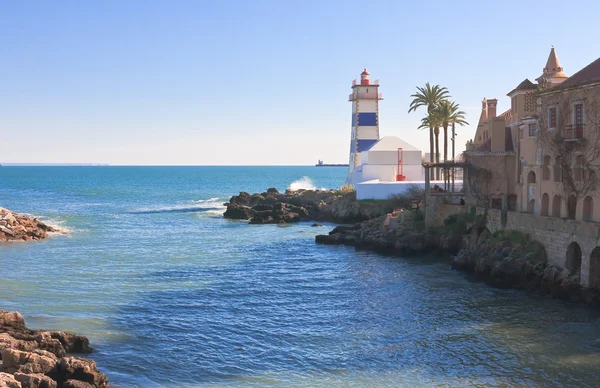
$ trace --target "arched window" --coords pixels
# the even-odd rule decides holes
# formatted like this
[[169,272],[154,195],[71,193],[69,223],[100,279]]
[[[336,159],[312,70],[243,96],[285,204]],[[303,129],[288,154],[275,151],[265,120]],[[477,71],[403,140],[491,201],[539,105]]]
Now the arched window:
[[530,171],[528,174],[527,179],[527,183],[530,184],[535,184],[536,182],[536,176],[534,171]]
[[575,195],[571,195],[568,199],[567,206],[567,214],[568,218],[573,219],[577,218],[576,217],[576,213],[577,201]]
[[554,181],[557,182],[562,182],[562,158],[560,157],[556,157],[554,167]]
[[581,267],[581,257],[582,255],[580,246],[577,242],[573,242],[567,247],[566,258],[566,262],[565,264],[566,268],[573,272],[579,271]]
[[584,157],[580,155],[576,157],[575,163],[573,171],[573,179],[577,181],[580,181],[585,179],[584,163]]
[[555,217],[561,217],[561,210],[562,200],[560,196],[556,195],[555,195],[553,199],[552,208],[552,216]]
[[546,155],[544,159],[543,170],[543,175],[542,179],[545,180],[550,180],[551,178],[551,169],[550,171],[551,157],[548,155]]
[[593,198],[590,196],[586,196],[583,203],[583,220],[588,222],[593,221],[593,217],[594,207]]
[[595,247],[592,251],[590,255],[589,279],[589,286],[593,288],[600,288],[600,247]]
[[542,197],[541,208],[541,215],[544,216],[548,216],[549,214],[549,195],[546,193],[544,193]]

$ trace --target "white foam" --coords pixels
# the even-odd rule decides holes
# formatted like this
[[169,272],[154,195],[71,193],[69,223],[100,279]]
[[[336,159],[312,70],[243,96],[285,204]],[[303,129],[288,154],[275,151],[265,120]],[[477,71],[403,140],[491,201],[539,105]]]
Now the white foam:
[[288,188],[290,190],[295,191],[303,189],[306,190],[317,190],[317,187],[315,186],[310,178],[306,176],[303,177],[291,183]]

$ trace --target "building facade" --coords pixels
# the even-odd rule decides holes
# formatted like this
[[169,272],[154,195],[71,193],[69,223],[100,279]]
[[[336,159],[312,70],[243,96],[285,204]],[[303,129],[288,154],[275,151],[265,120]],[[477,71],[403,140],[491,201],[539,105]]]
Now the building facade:
[[474,139],[468,143],[464,158],[472,164],[474,173],[469,178],[469,196],[472,201],[486,202],[486,206],[510,212],[503,222],[520,219],[507,227],[523,231],[542,242],[546,248],[549,264],[560,266],[579,274],[581,285],[600,288],[600,170],[600,72],[600,58],[568,78],[564,72],[553,47],[546,65],[536,84],[526,79],[508,94],[511,99],[511,109],[496,117],[496,100],[484,100],[480,120]]

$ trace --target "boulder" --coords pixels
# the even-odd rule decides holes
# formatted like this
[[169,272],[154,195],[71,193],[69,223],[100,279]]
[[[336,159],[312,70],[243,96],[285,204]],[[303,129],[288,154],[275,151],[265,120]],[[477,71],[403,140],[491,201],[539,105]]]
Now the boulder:
[[85,354],[90,353],[94,350],[89,346],[89,340],[87,337],[66,332],[56,331],[52,331],[50,334],[52,338],[59,341],[62,345],[67,353],[80,353]]
[[18,372],[14,374],[15,379],[21,383],[22,388],[57,388],[57,383],[49,377],[42,374],[26,374]]
[[0,328],[4,331],[8,330],[9,331],[25,331],[27,330],[23,316],[18,312],[9,312],[0,310]]
[[59,387],[60,386],[69,380],[78,380],[87,383],[96,388],[104,388],[108,387],[108,380],[106,376],[98,370],[94,361],[89,359],[76,358],[72,357],[67,357],[62,359],[48,375],[58,382]]
[[234,219],[244,220],[251,219],[254,215],[254,210],[249,207],[245,205],[235,203],[227,206],[227,210],[223,213],[225,218]]
[[13,349],[4,349],[2,352],[2,358],[4,370],[8,372],[21,372],[29,374],[34,374],[38,373],[45,374],[53,370],[57,362],[57,357],[52,353],[42,350],[37,349],[31,352],[26,352]]
[[10,374],[2,372],[0,372],[0,388],[22,388],[22,386],[20,382],[16,380],[14,376]]
[[82,381],[76,380],[68,380],[63,384],[63,388],[94,388],[94,386],[88,383]]

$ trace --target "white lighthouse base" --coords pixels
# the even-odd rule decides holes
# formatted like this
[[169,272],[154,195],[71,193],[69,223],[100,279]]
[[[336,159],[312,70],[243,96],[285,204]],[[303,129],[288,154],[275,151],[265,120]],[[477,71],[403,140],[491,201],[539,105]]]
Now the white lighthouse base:
[[[398,181],[392,182],[386,181],[382,181],[375,179],[377,180],[366,181],[355,185],[356,195],[357,200],[384,200],[388,199],[392,196],[406,193],[412,186],[416,186],[425,189],[425,181]],[[462,180],[456,180],[454,183],[455,191],[459,191],[462,190],[463,184]],[[436,183],[439,187],[444,187],[444,181],[431,181],[429,186],[433,187]]]

